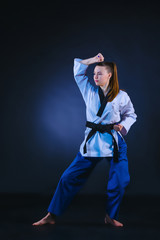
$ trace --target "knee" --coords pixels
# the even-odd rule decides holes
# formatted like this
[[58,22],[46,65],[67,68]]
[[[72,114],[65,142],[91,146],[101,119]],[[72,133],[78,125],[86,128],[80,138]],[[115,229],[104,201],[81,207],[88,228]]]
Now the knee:
[[130,181],[130,177],[129,174],[126,178],[121,181],[120,181],[119,185],[120,189],[124,189],[129,185]]
[[73,180],[72,174],[70,174],[66,172],[64,172],[61,177],[60,180],[61,184],[65,185],[66,184],[72,182]]
[[60,180],[61,182],[65,182],[68,181],[68,174],[65,173],[65,172],[61,175]]
[[130,179],[129,178],[127,179],[123,180],[125,181],[120,181],[118,185],[118,191],[121,197],[122,196],[123,196],[125,192],[126,187],[129,185]]

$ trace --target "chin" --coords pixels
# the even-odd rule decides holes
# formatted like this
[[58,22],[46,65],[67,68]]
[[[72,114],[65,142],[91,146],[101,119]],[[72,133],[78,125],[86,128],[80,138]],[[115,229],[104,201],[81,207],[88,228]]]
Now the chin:
[[97,82],[94,83],[98,86],[99,86],[101,85]]

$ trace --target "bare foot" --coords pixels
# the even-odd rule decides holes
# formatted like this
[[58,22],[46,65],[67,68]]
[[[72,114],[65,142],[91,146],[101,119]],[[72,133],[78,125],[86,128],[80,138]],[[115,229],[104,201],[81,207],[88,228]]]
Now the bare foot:
[[123,224],[118,221],[114,219],[111,219],[107,213],[104,220],[105,222],[105,224],[110,224],[117,227],[123,227]]
[[55,224],[55,219],[53,215],[49,212],[45,217],[38,221],[32,224],[32,225],[37,226],[38,225],[51,224]]

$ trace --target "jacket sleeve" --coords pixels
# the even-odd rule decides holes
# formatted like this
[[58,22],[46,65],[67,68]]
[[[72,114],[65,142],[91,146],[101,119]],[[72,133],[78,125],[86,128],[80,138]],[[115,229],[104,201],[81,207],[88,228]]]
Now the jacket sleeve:
[[121,107],[120,114],[121,112],[121,120],[120,124],[124,125],[123,126],[122,130],[121,131],[122,134],[125,135],[127,134],[131,126],[136,122],[137,116],[135,112],[135,110],[132,103],[130,98],[126,92],[126,95],[124,103]]
[[74,69],[73,67],[74,77],[76,82],[79,88],[83,98],[86,104],[87,102],[87,100],[91,92],[94,87],[93,86],[89,81],[87,76],[86,75],[86,71],[88,67],[88,65],[80,63],[81,60],[83,60],[79,58],[75,58],[74,61]]

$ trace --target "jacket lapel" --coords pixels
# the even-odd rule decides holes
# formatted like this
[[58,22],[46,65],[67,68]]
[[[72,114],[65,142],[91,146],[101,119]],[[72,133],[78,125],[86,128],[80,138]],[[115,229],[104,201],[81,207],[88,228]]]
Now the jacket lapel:
[[105,108],[105,107],[107,103],[107,98],[108,100],[107,95],[105,97],[104,94],[101,88],[99,86],[98,91],[99,96],[101,104],[101,105],[98,111],[97,116],[101,117]]

